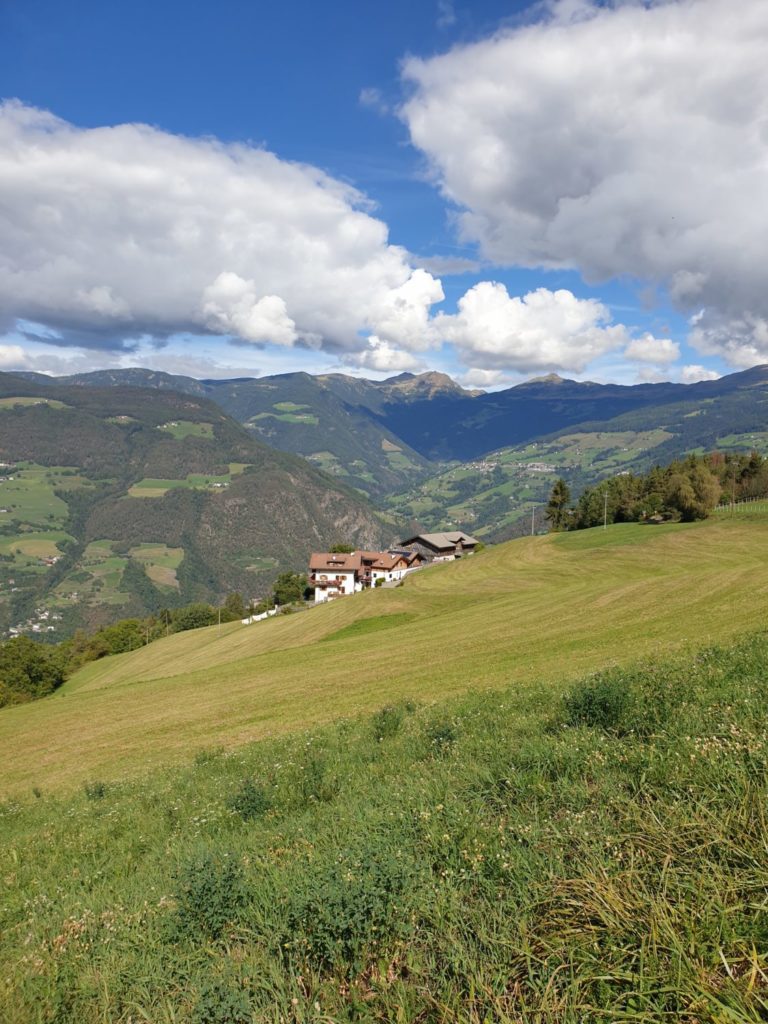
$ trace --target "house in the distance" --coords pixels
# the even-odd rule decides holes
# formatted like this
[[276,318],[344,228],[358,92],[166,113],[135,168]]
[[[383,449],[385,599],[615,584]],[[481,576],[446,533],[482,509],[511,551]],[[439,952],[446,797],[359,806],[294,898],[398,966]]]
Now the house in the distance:
[[403,579],[409,570],[415,566],[414,560],[406,553],[391,551],[379,552],[360,551],[363,567],[363,586],[376,586],[378,582],[395,582]]
[[473,554],[479,542],[474,538],[461,531],[419,534],[406,539],[401,544],[402,548],[417,552],[427,561],[448,561]]
[[361,553],[357,552],[352,554],[342,553],[312,553],[310,560],[308,582],[315,591],[315,602],[319,603],[351,594],[363,589]]
[[363,551],[350,554],[318,553],[311,554],[308,581],[315,594],[315,603],[320,603],[383,584],[397,584],[410,572],[420,567],[424,559],[418,552],[394,549],[387,551]]

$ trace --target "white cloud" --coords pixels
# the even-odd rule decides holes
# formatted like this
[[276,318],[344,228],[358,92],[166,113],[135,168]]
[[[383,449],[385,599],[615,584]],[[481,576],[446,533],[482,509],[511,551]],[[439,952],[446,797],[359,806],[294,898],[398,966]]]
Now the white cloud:
[[739,316],[726,316],[711,310],[704,310],[692,318],[691,323],[692,328],[688,338],[689,344],[703,355],[718,355],[724,357],[731,365],[741,368],[748,368],[760,363],[768,363],[768,317],[746,312]]
[[360,91],[358,99],[361,106],[373,110],[382,115],[388,115],[392,112],[380,89],[376,87],[365,87]]
[[511,386],[514,382],[503,370],[487,370],[474,368],[461,375],[457,378],[460,384],[467,388],[486,388],[507,387]]
[[[577,268],[592,282],[625,274],[667,286],[674,300],[686,308],[706,305],[720,317],[759,320],[768,317],[768,293],[764,280],[764,250],[768,229],[768,2],[759,0],[694,0],[601,4],[587,0],[551,1],[545,21],[512,29],[432,59],[406,61],[403,74],[414,91],[402,110],[414,143],[426,154],[443,194],[460,207],[458,221],[463,241],[478,242],[484,255],[499,264]],[[766,351],[749,324],[746,339],[735,341],[717,330],[698,340],[738,366]]]
[[680,378],[682,382],[688,384],[708,380],[715,380],[720,379],[720,374],[716,371],[697,364],[691,364],[681,367]]
[[368,347],[361,352],[347,355],[344,360],[348,365],[381,373],[412,371],[424,369],[424,365],[413,355],[395,347],[374,335],[368,338]]
[[24,369],[28,368],[28,363],[27,356],[24,350],[21,346],[13,344],[0,344],[0,369],[5,370]]
[[679,344],[669,339],[658,339],[649,333],[640,338],[632,340],[625,350],[624,355],[630,361],[652,364],[659,366],[667,366],[677,360],[680,355],[680,348]]
[[286,303],[279,296],[267,295],[257,298],[257,289],[254,280],[246,281],[235,273],[226,272],[219,275],[215,282],[204,290],[202,311],[205,323],[214,331],[233,334],[247,341],[291,346],[298,338],[295,322],[287,315]]
[[502,283],[482,282],[468,290],[458,303],[459,311],[454,315],[438,315],[434,322],[443,337],[454,343],[462,360],[470,367],[491,370],[514,370],[522,373],[559,370],[582,371],[593,359],[629,342],[628,334],[624,325],[610,325],[610,312],[595,299],[579,299],[567,290],[550,291],[540,288],[522,297],[511,297]]
[[377,334],[398,345],[410,350],[424,350],[438,342],[429,315],[431,305],[443,301],[444,295],[440,281],[435,279],[425,269],[416,269],[400,287],[390,289],[384,293],[371,311],[369,319]]
[[441,29],[449,28],[455,24],[457,20],[453,0],[437,0],[438,17],[437,18],[437,27]]
[[0,106],[0,321],[7,327],[20,317],[60,332],[59,343],[123,349],[125,335],[163,337],[176,332],[232,332],[255,343],[322,345],[330,351],[357,350],[365,345],[365,332],[416,348],[418,330],[427,322],[429,305],[443,294],[438,280],[412,265],[406,250],[388,243],[386,225],[368,213],[366,199],[355,190],[310,166],[287,162],[260,148],[177,136],[138,123],[83,130],[45,112],[12,101]]

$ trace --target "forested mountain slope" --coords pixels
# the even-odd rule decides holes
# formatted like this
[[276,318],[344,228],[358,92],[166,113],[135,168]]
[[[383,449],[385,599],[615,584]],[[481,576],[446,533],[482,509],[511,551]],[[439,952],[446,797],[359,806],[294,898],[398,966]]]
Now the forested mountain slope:
[[[449,526],[464,529],[493,541],[530,531],[531,513],[536,512],[536,525],[542,527],[541,512],[556,477],[563,476],[574,495],[608,477],[627,472],[643,473],[655,465],[665,465],[688,452],[704,453],[713,450],[768,453],[768,367],[759,367],[715,381],[692,385],[656,385],[669,401],[640,407],[613,418],[587,420],[515,446],[502,447],[483,456],[439,471],[433,477],[390,499],[391,510],[426,529]],[[543,384],[558,391],[570,382]]]
[[208,399],[174,392],[122,387],[100,388],[41,384],[0,374],[0,463],[0,552],[0,613],[3,629],[26,619],[37,609],[47,610],[41,629],[54,634],[78,624],[95,624],[181,602],[218,597],[235,590],[258,597],[282,568],[304,569],[309,551],[342,539],[370,548],[394,540],[398,529],[380,518],[361,496],[299,458],[262,445]]

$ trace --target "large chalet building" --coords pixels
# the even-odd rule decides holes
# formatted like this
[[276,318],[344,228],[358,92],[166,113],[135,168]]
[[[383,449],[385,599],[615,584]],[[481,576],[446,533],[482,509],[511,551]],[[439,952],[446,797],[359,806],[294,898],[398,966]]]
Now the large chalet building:
[[449,561],[473,553],[478,543],[473,537],[459,532],[417,535],[386,551],[361,551],[349,553],[313,553],[310,559],[308,581],[315,594],[315,603],[321,603],[377,586],[399,583],[409,573],[429,562]]
[[429,533],[415,535],[403,541],[401,547],[406,550],[417,551],[425,561],[450,561],[473,554],[479,543],[476,539],[461,531]]

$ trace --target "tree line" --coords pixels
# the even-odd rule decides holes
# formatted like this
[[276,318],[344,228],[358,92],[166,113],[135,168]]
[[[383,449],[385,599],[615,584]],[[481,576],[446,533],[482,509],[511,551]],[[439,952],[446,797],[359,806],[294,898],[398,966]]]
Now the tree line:
[[704,455],[691,454],[664,467],[658,465],[645,474],[627,473],[604,480],[583,492],[576,502],[572,501],[570,490],[564,478],[559,478],[553,486],[546,509],[545,516],[552,531],[576,530],[593,527],[604,523],[672,521],[688,522],[706,518],[719,502],[726,500],[736,500],[768,494],[768,461],[755,451],[747,454],[715,452]]
[[0,643],[0,707],[28,702],[51,694],[75,671],[88,663],[110,655],[129,652],[170,634],[242,619],[277,606],[284,607],[305,600],[307,593],[307,578],[305,574],[286,572],[279,575],[273,585],[271,595],[257,603],[246,603],[240,593],[230,594],[221,606],[198,602],[175,608],[165,608],[145,618],[126,618],[89,634],[80,629],[70,638],[56,644],[41,642],[25,635]]

